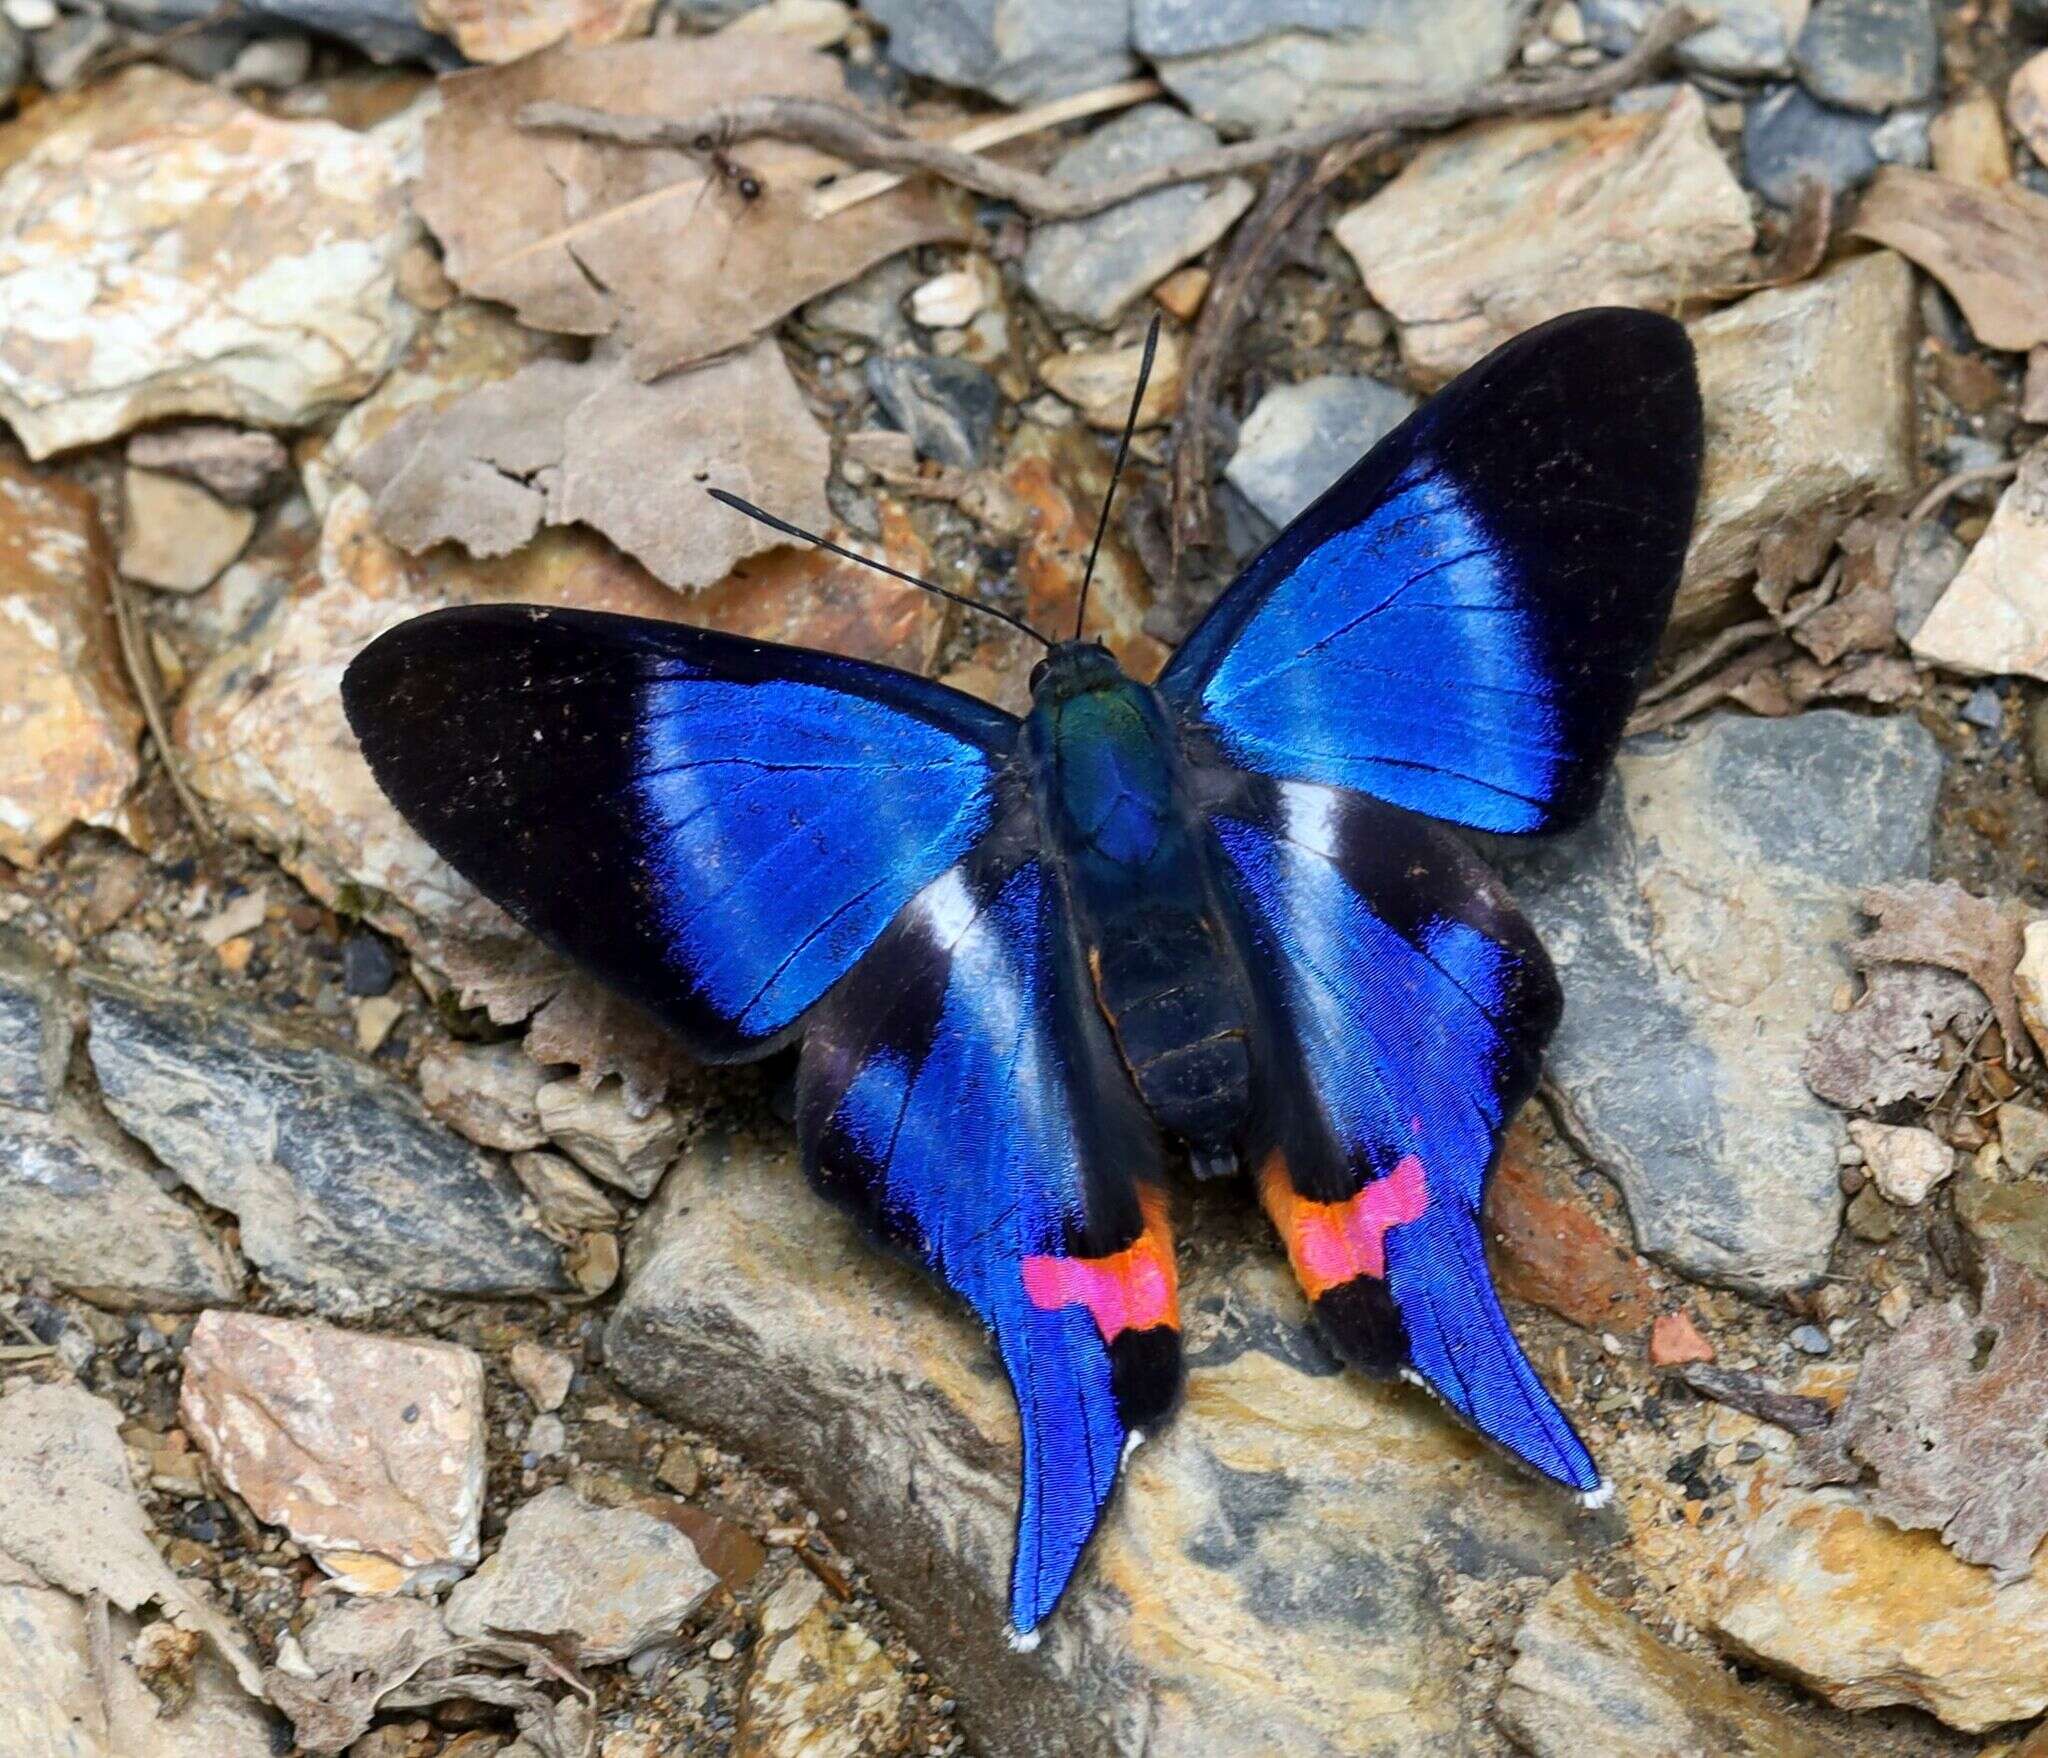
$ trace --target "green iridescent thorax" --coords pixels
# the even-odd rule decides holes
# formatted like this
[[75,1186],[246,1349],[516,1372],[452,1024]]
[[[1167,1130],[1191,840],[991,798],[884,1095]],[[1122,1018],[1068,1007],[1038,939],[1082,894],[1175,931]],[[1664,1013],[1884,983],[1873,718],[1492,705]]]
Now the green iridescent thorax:
[[1090,871],[1097,882],[1147,884],[1165,877],[1165,866],[1188,859],[1174,731],[1153,691],[1127,677],[1107,653],[1096,646],[1059,648],[1040,670],[1024,731],[1024,749],[1041,815],[1052,844],[1082,873]]

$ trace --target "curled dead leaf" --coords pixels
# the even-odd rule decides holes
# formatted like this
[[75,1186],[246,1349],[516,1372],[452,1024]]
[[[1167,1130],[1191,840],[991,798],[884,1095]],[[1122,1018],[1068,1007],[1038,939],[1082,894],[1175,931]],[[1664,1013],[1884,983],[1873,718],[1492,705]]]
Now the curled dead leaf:
[[965,235],[948,205],[919,183],[825,218],[814,217],[807,198],[817,183],[844,168],[815,151],[763,140],[731,156],[635,148],[527,131],[516,120],[525,104],[550,99],[630,115],[683,116],[755,94],[845,99],[841,62],[768,35],[727,37],[646,39],[589,48],[558,47],[507,66],[467,73],[442,83],[442,110],[427,124],[425,162],[415,205],[446,248],[446,273],[464,291],[509,305],[531,327],[578,335],[619,337],[635,374],[645,380],[746,344],[808,299],[843,283],[874,263],[918,243]]

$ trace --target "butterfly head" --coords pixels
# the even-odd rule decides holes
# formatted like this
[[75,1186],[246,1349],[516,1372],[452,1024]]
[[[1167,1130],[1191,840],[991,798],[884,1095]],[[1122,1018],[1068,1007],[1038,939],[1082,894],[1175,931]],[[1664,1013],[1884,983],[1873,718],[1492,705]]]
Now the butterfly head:
[[1074,640],[1056,644],[1034,668],[1029,681],[1034,703],[1059,702],[1096,691],[1113,688],[1127,680],[1117,660],[1099,640]]

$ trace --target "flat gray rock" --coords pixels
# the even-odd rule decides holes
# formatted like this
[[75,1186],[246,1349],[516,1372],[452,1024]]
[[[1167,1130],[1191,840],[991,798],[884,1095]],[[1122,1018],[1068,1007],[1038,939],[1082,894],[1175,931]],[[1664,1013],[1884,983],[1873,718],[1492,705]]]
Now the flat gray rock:
[[[1082,219],[1037,227],[1022,264],[1024,283],[1041,305],[1100,327],[1110,327],[1127,307],[1172,270],[1211,246],[1252,202],[1252,190],[1243,179],[1231,178],[1212,189],[1195,183],[1159,191]],[[1216,132],[1168,105],[1154,103],[1134,109],[1101,126],[1055,161],[1051,176],[1079,187],[1104,182],[1217,146]]]
[[[1792,43],[1808,12],[1806,0],[1723,0],[1714,8],[1716,23],[1682,40],[1673,51],[1673,62],[1688,71],[1745,79],[1781,76],[1790,73]],[[1640,32],[1663,9],[1658,0],[1580,0],[1589,40],[1608,54],[1619,55],[1631,48]]]
[[559,1249],[522,1219],[519,1185],[492,1158],[434,1121],[414,1089],[357,1058],[306,1040],[245,1009],[151,991],[109,976],[87,978],[90,1058],[111,1113],[204,1200],[239,1216],[244,1251],[266,1274],[330,1312],[356,1312],[414,1293],[513,1295],[570,1292]]
[[1131,75],[1137,65],[1130,51],[1130,0],[869,0],[862,10],[889,31],[884,51],[898,67],[950,84],[980,90],[1011,104],[1024,105],[1113,82]]
[[1262,133],[1325,121],[1375,101],[1452,92],[1505,70],[1530,7],[1521,0],[1238,0],[1212,7],[1195,0],[1137,0],[1133,34],[1163,84],[1200,117],[1230,132]]
[[1035,1653],[1012,1652],[1003,1636],[1018,1458],[1014,1407],[981,1327],[916,1273],[879,1255],[803,1182],[785,1134],[700,1137],[637,1227],[627,1290],[606,1338],[606,1363],[628,1390],[771,1465],[823,1511],[906,1633],[942,1675],[978,1748],[1013,1758],[1240,1758],[1467,1758],[1475,1715],[1463,1678],[1468,1638],[1445,1601],[1456,1577],[1554,1576],[1611,1530],[1500,1460],[1421,1393],[1337,1371],[1245,1193],[1224,1193],[1201,1216],[1204,1250],[1182,1255],[1190,1389],[1178,1416],[1134,1453],[1101,1535]]
[[1927,104],[1939,95],[1939,42],[1931,0],[1816,0],[1794,47],[1794,62],[1802,85],[1823,103],[1866,112],[1882,112],[1901,105]]
[[240,1261],[199,1216],[161,1189],[145,1156],[86,1097],[64,1091],[76,999],[60,972],[37,948],[18,936],[0,931],[0,1218],[0,1278],[46,1276],[62,1288],[111,1306],[189,1308],[237,1300],[244,1275]]
[[[413,0],[242,0],[233,23],[243,25],[287,26],[334,36],[357,47],[372,58],[384,62],[419,60],[440,66],[461,65],[462,58],[443,38],[420,25]],[[211,19],[221,10],[214,0],[116,0],[109,10],[121,21],[151,32],[192,26]]]
[[1411,412],[1416,402],[1407,393],[1368,377],[1329,375],[1268,390],[1242,425],[1238,446],[1225,473],[1228,480],[1275,526],[1285,526]]
[[1852,935],[1862,886],[1927,875],[1932,810],[1943,770],[1938,745],[1916,721],[1818,710],[1780,721],[1718,715],[1684,741],[1642,740],[1623,751],[1616,780],[1587,828],[1507,863],[1511,884],[1559,966],[1567,1007],[1546,1064],[1581,1138],[1625,1194],[1639,1247],[1694,1277],[1769,1295],[1804,1285],[1823,1273],[1842,1213],[1835,1154],[1845,1139],[1841,1117],[1810,1094],[1800,1072],[1809,1039],[1850,970],[1839,949]]
[[47,1111],[63,1085],[73,1037],[68,989],[54,963],[38,948],[17,934],[0,929],[0,1105]]

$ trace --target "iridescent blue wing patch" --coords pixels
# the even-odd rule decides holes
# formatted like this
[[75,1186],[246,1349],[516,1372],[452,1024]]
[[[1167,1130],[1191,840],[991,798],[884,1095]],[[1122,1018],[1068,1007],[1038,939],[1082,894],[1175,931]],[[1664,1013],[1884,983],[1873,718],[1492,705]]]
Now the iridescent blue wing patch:
[[1211,815],[1253,953],[1266,1023],[1260,1070],[1264,1099],[1252,1157],[1262,1200],[1322,1321],[1345,1356],[1372,1373],[1411,1372],[1482,1433],[1544,1474],[1590,1497],[1603,1486],[1595,1463],[1520,1349],[1490,1284],[1479,1214],[1505,1125],[1535,1086],[1541,1048],[1558,1018],[1560,994],[1546,954],[1493,875],[1452,833],[1362,795],[1323,786],[1244,779]]
[[368,646],[345,674],[343,702],[375,777],[402,813],[457,870],[527,927],[666,1020],[701,1059],[755,1056],[788,1039],[805,1012],[858,961],[908,901],[986,836],[999,815],[999,764],[1016,739],[1012,717],[937,684],[862,662],[641,619],[510,606],[455,609],[408,622]]
[[1076,943],[1062,928],[1048,876],[1034,855],[1000,846],[1001,842],[929,885],[812,1020],[799,1062],[798,1123],[806,1159],[823,1193],[854,1213],[880,1241],[911,1257],[964,1299],[990,1329],[1019,1404],[1024,1459],[1009,1599],[1013,1636],[1027,1645],[1066,1587],[1112,1491],[1126,1448],[1171,1409],[1181,1374],[1173,1247],[1161,1187],[1161,1145],[1119,1068],[1098,1012],[1086,1002]]
[[1158,686],[1227,763],[1272,777],[1350,787],[1434,817],[1494,832],[1557,829],[1590,811],[1670,609],[1692,524],[1703,440],[1691,345],[1680,325],[1648,312],[1596,309],[1556,319],[1506,344],[1418,410],[1291,525],[1224,594],[1169,664]]

